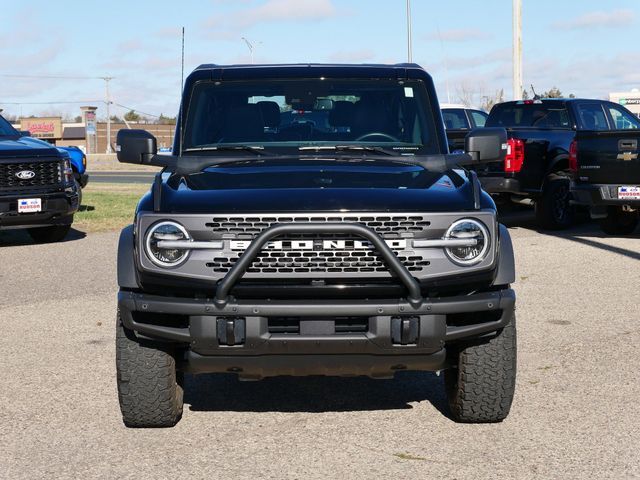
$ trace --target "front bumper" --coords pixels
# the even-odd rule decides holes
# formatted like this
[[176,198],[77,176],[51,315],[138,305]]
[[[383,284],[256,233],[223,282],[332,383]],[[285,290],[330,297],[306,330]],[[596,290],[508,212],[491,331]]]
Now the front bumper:
[[[118,292],[118,306],[123,324],[139,336],[180,344],[186,347],[183,369],[194,373],[235,372],[244,380],[279,375],[365,375],[381,378],[391,377],[397,370],[438,370],[446,367],[446,344],[490,334],[508,325],[515,309],[515,292],[509,289],[498,291],[443,298],[426,298],[418,304],[403,300],[335,300],[253,301],[231,300],[223,304],[215,301],[156,296],[128,291]],[[400,344],[393,326],[398,318],[417,322],[417,335],[412,343]],[[242,341],[231,345],[222,342],[219,322],[242,320],[243,331],[238,337]],[[338,318],[361,318],[366,326],[361,332],[337,332],[335,326]],[[273,332],[272,323],[277,318],[300,319],[298,334]],[[161,316],[163,321],[155,322]],[[171,318],[177,319],[172,325]]]
[[[0,229],[24,228],[66,224],[72,223],[73,215],[78,209],[78,193],[74,186],[55,192],[31,192],[4,194],[0,193]],[[42,211],[35,213],[18,213],[18,200],[27,198],[40,198],[42,201]]]
[[607,206],[621,206],[626,205],[634,207],[640,207],[640,200],[618,199],[618,187],[624,185],[610,184],[579,184],[572,182],[571,187],[571,191],[573,198],[573,203],[580,205],[584,205],[592,207]]

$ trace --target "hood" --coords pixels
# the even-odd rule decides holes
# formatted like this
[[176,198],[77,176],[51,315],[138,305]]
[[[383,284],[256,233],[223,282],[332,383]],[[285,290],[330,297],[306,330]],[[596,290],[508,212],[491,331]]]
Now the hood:
[[0,160],[9,157],[14,158],[31,157],[59,157],[60,155],[57,149],[53,146],[43,141],[29,137],[0,137]]
[[[299,161],[288,164],[274,164],[266,161],[258,167],[253,164],[249,166],[217,167],[184,177],[166,175],[162,187],[162,211],[178,213],[284,212],[407,211],[445,211],[473,209],[473,191],[464,171],[458,170],[444,173],[427,171],[418,166],[388,162],[355,161]],[[142,210],[153,210],[150,196],[139,205]],[[483,208],[491,208],[491,199],[483,197]]]

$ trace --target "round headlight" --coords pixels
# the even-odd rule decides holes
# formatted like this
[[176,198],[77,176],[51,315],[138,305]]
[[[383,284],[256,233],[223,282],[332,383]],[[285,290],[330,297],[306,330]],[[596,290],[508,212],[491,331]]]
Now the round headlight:
[[191,239],[185,228],[181,225],[174,222],[167,221],[160,222],[152,226],[147,233],[145,242],[146,252],[151,261],[157,265],[163,267],[174,267],[184,262],[188,256],[189,250],[185,249],[169,248],[163,248],[160,242],[167,241],[182,241]]
[[448,257],[455,263],[462,266],[470,266],[480,263],[485,257],[489,249],[490,241],[490,237],[487,229],[481,222],[471,219],[463,219],[455,222],[450,226],[445,235],[445,239],[466,240],[470,241],[468,246],[449,247],[445,249]]

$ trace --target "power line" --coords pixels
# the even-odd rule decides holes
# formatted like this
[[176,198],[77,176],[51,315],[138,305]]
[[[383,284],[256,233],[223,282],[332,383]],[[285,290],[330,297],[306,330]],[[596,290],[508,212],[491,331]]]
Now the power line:
[[83,101],[59,101],[37,102],[10,102],[0,101],[0,104],[9,105],[44,105],[67,104],[84,104],[99,103],[103,100],[85,100]]
[[152,116],[150,117],[160,118],[160,115],[158,115],[147,113],[131,107],[127,106],[114,102],[113,103],[113,104],[122,108],[139,113],[140,113],[146,116]]
[[17,74],[0,74],[0,77],[9,78],[20,78],[43,79],[57,79],[80,80],[82,79],[87,80],[101,80],[112,79],[116,77],[100,76],[76,76],[54,75],[39,75]]

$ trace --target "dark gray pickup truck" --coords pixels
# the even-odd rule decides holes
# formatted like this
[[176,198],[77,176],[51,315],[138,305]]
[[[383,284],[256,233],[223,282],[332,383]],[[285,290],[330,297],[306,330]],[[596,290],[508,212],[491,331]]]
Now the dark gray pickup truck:
[[502,103],[493,107],[485,125],[491,127],[503,127],[507,129],[509,151],[504,162],[480,166],[477,171],[484,188],[493,196],[521,203],[535,204],[537,218],[542,228],[561,229],[571,225],[573,218],[573,207],[575,203],[591,205],[594,217],[603,218],[603,227],[610,232],[632,230],[631,225],[637,217],[637,187],[640,183],[640,171],[638,157],[639,121],[633,114],[620,105],[608,101],[585,99],[544,99]]
[[25,229],[36,242],[52,242],[62,240],[68,233],[79,205],[79,186],[75,180],[68,153],[39,140],[24,135],[11,126],[4,118],[0,116],[0,229]]

